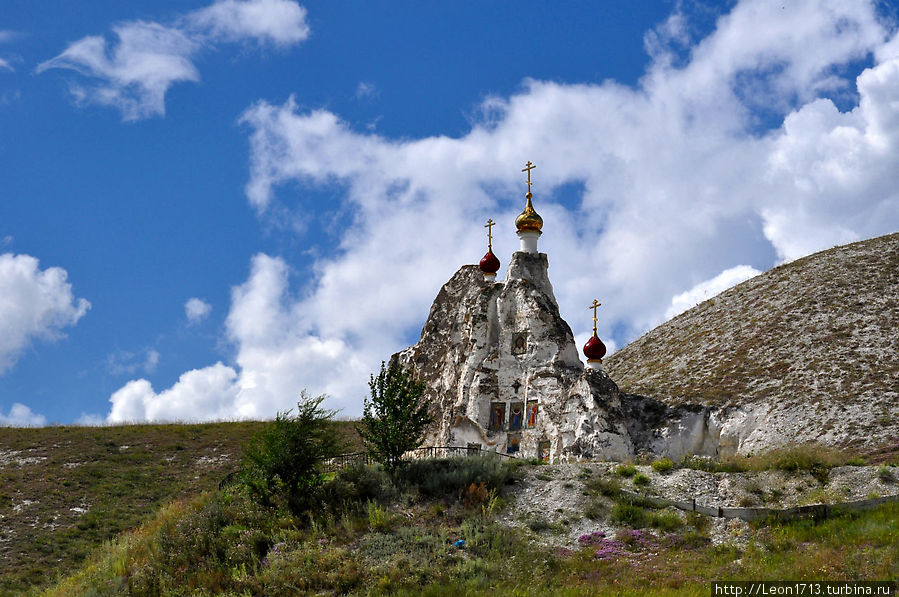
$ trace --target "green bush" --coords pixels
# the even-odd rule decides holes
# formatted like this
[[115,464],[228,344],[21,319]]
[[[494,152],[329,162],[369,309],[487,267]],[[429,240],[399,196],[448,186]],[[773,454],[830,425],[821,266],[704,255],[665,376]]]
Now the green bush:
[[633,528],[644,528],[649,526],[650,518],[649,514],[643,507],[628,502],[622,501],[615,504],[611,510],[610,517],[611,521],[627,525]]
[[650,526],[664,532],[672,532],[678,530],[684,525],[684,521],[677,513],[669,511],[664,511],[651,513],[649,520],[649,526]]
[[309,508],[311,499],[323,480],[322,464],[327,459],[338,455],[343,447],[335,432],[331,420],[337,411],[320,408],[325,396],[309,398],[303,390],[295,416],[288,412],[278,413],[275,420],[260,431],[251,441],[244,452],[240,478],[259,502],[265,505],[275,505],[278,500],[284,500],[292,512],[299,513]]
[[778,448],[759,454],[754,454],[744,459],[745,466],[751,470],[782,470],[791,472],[806,471],[816,478],[822,484],[827,482],[829,475],[829,470],[844,463],[846,459],[845,455],[833,448],[813,443],[793,444]]
[[670,471],[675,467],[674,462],[668,457],[653,461],[651,465],[653,470],[660,473],[666,473]]
[[604,496],[613,498],[619,494],[621,486],[618,480],[613,478],[609,479],[597,478],[593,478],[585,482],[586,488],[591,491],[597,492]]
[[889,483],[895,481],[895,477],[894,473],[890,467],[886,465],[881,465],[877,470],[877,475],[879,479],[885,482]]
[[390,530],[392,522],[389,511],[385,508],[373,502],[368,502],[367,507],[368,521],[371,530],[375,532],[386,532]]
[[424,498],[441,497],[459,497],[461,491],[473,484],[478,485],[483,482],[488,490],[498,490],[513,478],[512,468],[496,456],[485,455],[463,456],[439,459],[426,459],[409,461],[395,472],[395,481],[401,490],[415,490]]
[[650,484],[650,478],[646,475],[642,473],[636,473],[633,478],[634,485],[640,486],[644,486]]
[[337,512],[348,507],[359,506],[368,501],[385,501],[395,497],[396,491],[389,476],[380,465],[356,465],[341,470],[329,481],[323,484],[318,492],[321,505]]
[[632,477],[636,472],[636,468],[632,465],[626,464],[622,464],[617,466],[615,470],[616,474],[623,477]]
[[684,457],[678,465],[682,468],[686,468],[714,473],[719,472],[745,472],[748,468],[745,463],[743,458],[731,458],[720,460],[705,456],[692,455]]

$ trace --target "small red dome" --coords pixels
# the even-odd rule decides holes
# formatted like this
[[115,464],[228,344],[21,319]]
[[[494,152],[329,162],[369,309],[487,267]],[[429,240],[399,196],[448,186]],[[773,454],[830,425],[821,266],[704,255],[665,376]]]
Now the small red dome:
[[494,274],[500,269],[500,262],[497,257],[493,254],[492,250],[488,250],[487,254],[480,260],[479,267],[481,271],[487,274]]
[[603,342],[594,334],[584,345],[583,350],[584,355],[590,360],[601,360],[606,353],[607,349]]

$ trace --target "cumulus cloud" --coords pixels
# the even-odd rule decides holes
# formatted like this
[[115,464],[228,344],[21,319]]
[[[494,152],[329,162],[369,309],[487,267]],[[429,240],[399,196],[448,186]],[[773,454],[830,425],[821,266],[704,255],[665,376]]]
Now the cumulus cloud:
[[212,308],[210,304],[199,298],[194,297],[187,300],[185,304],[185,314],[189,323],[194,324],[198,323],[206,319],[210,313]]
[[186,372],[172,387],[157,393],[146,379],[131,381],[111,396],[112,407],[107,419],[111,423],[146,420],[164,421],[269,418],[294,406],[303,388],[344,398],[332,404],[338,408],[352,408],[363,395],[371,355],[340,340],[321,340],[306,318],[296,317],[301,304],[290,296],[289,287],[290,268],[283,260],[261,254],[254,257],[248,281],[232,290],[232,304],[226,325],[229,339],[237,346],[236,368],[219,363],[212,366]]
[[75,323],[90,309],[90,303],[83,298],[75,299],[65,270],[58,267],[51,267],[41,271],[38,259],[30,256],[7,253],[0,255],[0,325],[0,374],[12,367],[23,350],[29,346],[34,339],[52,341],[62,337],[62,329]]
[[[513,96],[488,98],[483,107],[484,119],[459,138],[392,139],[355,130],[330,110],[301,110],[292,98],[280,106],[260,100],[242,115],[251,143],[251,176],[245,192],[259,214],[281,214],[292,199],[277,192],[281,186],[332,185],[350,219],[336,248],[315,263],[312,278],[300,292],[289,293],[289,267],[280,259],[257,255],[248,282],[234,291],[227,331],[238,350],[231,384],[221,395],[241,417],[289,407],[299,388],[328,393],[358,415],[367,373],[415,336],[440,285],[464,262],[474,263],[484,253],[483,222],[488,216],[499,222],[493,247],[504,263],[517,245],[512,222],[524,203],[520,165],[534,160],[535,206],[546,222],[539,248],[549,254],[551,277],[562,313],[581,340],[592,328],[586,307],[596,297],[603,303],[599,334],[618,347],[671,315],[674,302],[689,301],[692,293],[719,290],[758,269],[845,241],[890,232],[899,228],[899,170],[899,60],[872,3],[743,1],[718,20],[714,32],[694,43],[687,14],[680,14],[647,37],[653,60],[639,84],[566,84],[528,79]],[[833,100],[857,92],[855,108],[840,113]],[[166,393],[182,388],[180,380],[172,389],[141,397],[163,405]],[[870,68],[850,69],[873,54]]]
[[112,107],[121,111],[124,120],[129,121],[165,114],[165,94],[174,83],[199,81],[199,73],[193,61],[199,51],[220,42],[255,40],[284,46],[300,42],[309,35],[305,10],[292,0],[220,0],[205,8],[189,13],[171,25],[142,21],[132,21],[114,25],[113,30],[118,42],[112,45],[102,36],[87,36],[71,44],[59,55],[38,65],[38,74],[50,69],[70,69],[84,75],[91,83],[73,82],[70,89],[77,103],[92,103]]
[[665,314],[666,319],[672,318],[698,304],[713,297],[722,292],[762,272],[750,266],[744,265],[739,265],[724,271],[713,278],[699,283],[689,290],[674,296],[671,300],[671,304]]
[[239,41],[245,39],[256,39],[262,42],[269,42],[279,45],[291,45],[305,40],[309,36],[310,30],[306,20],[306,10],[291,0],[219,0],[210,6],[190,13],[184,20],[194,29],[216,41]]
[[20,403],[13,403],[8,413],[4,414],[0,409],[0,426],[21,427],[37,427],[46,425],[47,421],[43,415],[32,412],[28,406]]

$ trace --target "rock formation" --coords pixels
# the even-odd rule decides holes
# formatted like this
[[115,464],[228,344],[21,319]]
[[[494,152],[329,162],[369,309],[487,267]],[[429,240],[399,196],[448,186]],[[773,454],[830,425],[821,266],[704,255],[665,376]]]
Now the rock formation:
[[634,447],[625,422],[617,385],[601,370],[584,369],[570,327],[560,316],[547,271],[548,262],[546,254],[515,252],[504,282],[488,283],[477,266],[464,266],[443,286],[433,304],[419,343],[393,356],[406,366],[411,365],[428,386],[427,395],[436,421],[426,444],[464,446],[475,444],[486,449],[532,457],[542,456],[553,461],[575,458],[625,459],[634,455]]

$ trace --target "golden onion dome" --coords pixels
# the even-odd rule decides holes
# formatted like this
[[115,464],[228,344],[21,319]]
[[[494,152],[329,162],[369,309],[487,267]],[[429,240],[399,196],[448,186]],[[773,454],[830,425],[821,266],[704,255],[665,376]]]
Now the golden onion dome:
[[527,202],[525,209],[516,219],[516,226],[519,231],[533,231],[540,232],[543,225],[543,219],[535,210],[532,204],[532,195],[529,191],[526,196]]

